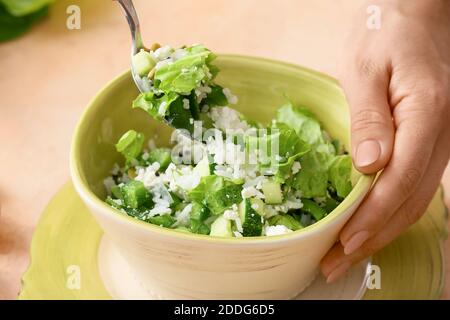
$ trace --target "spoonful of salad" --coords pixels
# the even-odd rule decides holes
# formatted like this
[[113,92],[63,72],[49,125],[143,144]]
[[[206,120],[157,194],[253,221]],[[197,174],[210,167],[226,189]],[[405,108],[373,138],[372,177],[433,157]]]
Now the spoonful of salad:
[[230,94],[228,90],[214,83],[214,79],[219,70],[211,63],[216,57],[212,52],[202,45],[184,46],[175,50],[168,46],[160,47],[157,43],[148,49],[144,46],[140,32],[138,16],[131,0],[117,0],[124,10],[132,34],[131,70],[134,82],[141,93],[133,102],[133,108],[140,108],[144,110],[157,120],[162,121],[177,129],[187,129],[192,135],[195,121],[202,121],[202,126],[207,128],[211,120],[205,115],[212,106],[226,106],[233,103],[236,98]]

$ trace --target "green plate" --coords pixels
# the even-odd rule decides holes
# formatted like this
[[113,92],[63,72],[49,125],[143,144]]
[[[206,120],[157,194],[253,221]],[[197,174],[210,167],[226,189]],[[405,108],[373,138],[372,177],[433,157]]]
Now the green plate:
[[[98,262],[98,250],[103,233],[78,196],[71,183],[67,183],[54,197],[45,210],[36,229],[31,246],[31,264],[22,279],[22,290],[18,299],[112,299],[100,277]],[[444,282],[444,262],[442,252],[443,240],[447,237],[446,223],[447,213],[442,198],[442,191],[438,190],[426,213],[421,220],[391,244],[373,257],[372,264],[379,266],[381,273],[381,288],[366,291],[363,299],[436,299],[440,297]],[[80,287],[71,285],[73,273],[77,271],[70,266],[75,266],[83,270]]]

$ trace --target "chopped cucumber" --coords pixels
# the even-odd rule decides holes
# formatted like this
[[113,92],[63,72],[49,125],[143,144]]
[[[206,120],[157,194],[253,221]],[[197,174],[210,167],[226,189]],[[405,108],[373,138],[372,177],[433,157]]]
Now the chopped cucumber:
[[[178,195],[173,192],[170,192],[171,200],[172,198],[172,203],[170,204],[170,208],[173,209],[177,208],[182,202],[182,200]],[[176,209],[174,212],[177,211]]]
[[323,207],[326,211],[328,213],[329,213],[335,209],[339,204],[340,203],[336,200],[332,198],[327,198]]
[[112,196],[113,196],[117,199],[122,199],[123,196],[122,195],[120,186],[116,185],[115,185],[111,187],[111,192]]
[[173,207],[173,211],[175,212],[179,211],[181,212],[188,204],[184,202],[181,202],[179,203]]
[[245,179],[241,178],[237,178],[235,179],[231,179],[230,181],[235,184],[240,185],[244,184],[245,183]]
[[207,194],[206,198],[205,200],[206,204],[213,214],[217,215],[222,213],[233,204],[240,203],[242,200],[241,192],[243,186],[234,184],[229,184],[214,192]]
[[190,219],[197,220],[202,222],[204,221],[210,216],[209,211],[206,207],[201,204],[197,202],[193,202],[192,204],[192,208],[190,214]]
[[318,221],[324,217],[327,213],[325,209],[321,207],[316,203],[312,200],[303,198],[302,201],[303,205],[301,209],[303,211],[308,213],[312,215],[316,221]]
[[145,220],[153,224],[161,226],[166,228],[170,228],[176,221],[175,218],[168,214],[163,214],[165,215],[160,215],[152,217],[149,217]]
[[302,224],[296,219],[292,216],[287,214],[281,214],[273,217],[268,220],[269,224],[273,226],[274,225],[283,225],[290,229],[291,230],[295,231],[303,228]]
[[256,198],[251,198],[250,200],[252,209],[254,209],[260,216],[264,217],[265,213],[265,206],[264,202],[260,199]]
[[265,203],[268,204],[278,204],[282,203],[283,199],[283,195],[281,190],[281,186],[279,183],[272,180],[268,180],[262,185],[262,189],[265,197]]
[[232,237],[232,234],[231,221],[222,216],[220,216],[212,223],[211,228],[210,234],[211,236],[224,237]]
[[194,173],[201,177],[208,176],[212,174],[208,157],[204,156],[202,160],[199,162],[197,164],[193,170]]
[[204,234],[209,234],[210,230],[210,229],[204,222],[210,215],[208,208],[197,202],[193,202],[192,207],[190,214],[190,228],[191,232],[195,233]]
[[132,162],[134,160],[141,154],[145,138],[143,134],[139,133],[134,130],[130,130],[123,134],[116,145],[116,150],[122,154],[126,158],[127,164]]
[[204,223],[200,224],[199,225],[196,229],[197,231],[196,233],[200,234],[209,235],[211,230],[209,226]]
[[151,56],[147,51],[142,50],[136,54],[132,57],[132,65],[135,71],[141,76],[149,75],[147,74],[153,69],[156,64],[152,57]]
[[147,189],[142,182],[135,180],[131,180],[121,188],[124,204],[128,207],[133,209],[144,208],[151,208],[153,205],[153,203],[150,192]]
[[263,224],[261,215],[256,212],[252,207],[252,203],[250,199],[244,199],[239,206],[239,213],[241,220],[243,230],[242,234],[244,237],[249,236],[260,236],[262,232],[262,228]]
[[171,150],[166,148],[158,148],[153,150],[149,153],[148,162],[151,164],[155,162],[159,163],[160,167],[159,171],[165,171],[171,162]]

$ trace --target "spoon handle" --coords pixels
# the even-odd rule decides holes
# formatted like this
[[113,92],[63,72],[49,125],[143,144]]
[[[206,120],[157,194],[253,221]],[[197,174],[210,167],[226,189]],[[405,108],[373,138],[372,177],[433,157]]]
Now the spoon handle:
[[125,13],[130,29],[132,37],[132,55],[136,54],[141,48],[145,48],[144,47],[140,31],[140,26],[138,17],[132,1],[133,0],[117,0],[122,7]]

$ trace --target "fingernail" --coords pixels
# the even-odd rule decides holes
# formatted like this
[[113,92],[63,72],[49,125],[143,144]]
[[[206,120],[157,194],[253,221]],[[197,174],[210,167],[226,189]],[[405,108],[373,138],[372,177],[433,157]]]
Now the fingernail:
[[326,280],[326,284],[331,283],[338,279],[340,277],[350,268],[351,264],[350,262],[344,262],[333,270],[328,276]]
[[356,165],[359,167],[365,167],[374,163],[380,158],[381,148],[379,142],[375,140],[365,140],[358,145],[356,151]]
[[362,245],[369,237],[369,232],[367,231],[359,231],[351,237],[349,241],[345,244],[344,249],[344,254],[349,255],[353,253],[362,246]]

